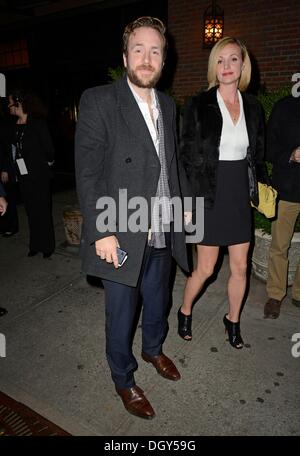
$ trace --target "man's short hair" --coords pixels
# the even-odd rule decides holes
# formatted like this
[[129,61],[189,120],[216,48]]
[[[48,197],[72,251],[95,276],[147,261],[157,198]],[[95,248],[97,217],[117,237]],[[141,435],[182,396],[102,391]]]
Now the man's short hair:
[[133,33],[135,29],[142,27],[149,27],[157,30],[161,37],[163,42],[163,57],[165,60],[167,49],[167,42],[165,34],[166,28],[163,22],[159,19],[154,17],[148,16],[144,16],[139,18],[128,24],[125,28],[123,35],[123,53],[127,56],[128,48],[128,44],[129,36]]

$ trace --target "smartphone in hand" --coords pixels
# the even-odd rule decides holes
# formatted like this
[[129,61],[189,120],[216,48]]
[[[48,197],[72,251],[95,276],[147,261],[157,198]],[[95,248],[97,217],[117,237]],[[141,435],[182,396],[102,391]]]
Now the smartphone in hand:
[[117,248],[118,265],[120,267],[124,264],[128,257],[128,256],[127,252],[118,247]]

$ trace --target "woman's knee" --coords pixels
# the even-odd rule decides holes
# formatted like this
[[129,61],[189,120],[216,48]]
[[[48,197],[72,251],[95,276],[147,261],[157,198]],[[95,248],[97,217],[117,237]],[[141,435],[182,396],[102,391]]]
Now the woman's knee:
[[245,261],[241,260],[230,264],[231,275],[234,276],[241,278],[243,278],[246,276],[247,272],[247,261]]
[[215,262],[202,262],[197,265],[197,271],[196,269],[197,275],[198,275],[205,278],[206,279],[210,277],[213,273],[214,272]]

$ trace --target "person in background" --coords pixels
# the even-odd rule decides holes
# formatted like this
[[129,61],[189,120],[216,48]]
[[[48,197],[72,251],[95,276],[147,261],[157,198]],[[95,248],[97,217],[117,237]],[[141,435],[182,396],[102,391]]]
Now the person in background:
[[[7,202],[5,198],[5,194],[4,189],[0,181],[0,212],[2,217],[5,213],[7,209]],[[5,315],[7,312],[6,308],[0,307],[0,317]]]
[[[272,177],[272,184],[278,192],[278,206],[276,219],[272,223],[272,239],[269,252],[268,275],[266,288],[268,299],[264,307],[264,318],[279,318],[282,301],[286,294],[287,288],[288,266],[288,251],[294,232],[296,220],[300,212],[300,98],[290,95],[277,102],[272,111],[267,128],[267,149],[266,158],[273,164]],[[300,257],[298,265],[293,281],[292,294],[292,302],[296,307],[300,307]]]
[[[0,126],[0,180],[4,187],[8,203],[8,208],[5,215],[1,221],[0,229],[3,237],[10,237],[15,235],[19,230],[19,225],[17,208],[18,192],[18,184],[16,178],[16,171],[13,159],[13,146],[11,143],[11,134],[10,134],[14,120],[6,119],[2,118]],[[15,114],[15,106],[11,105],[9,108],[9,112],[12,119]]]
[[257,205],[258,197],[257,170],[264,170],[264,120],[262,108],[255,97],[245,93],[251,78],[251,65],[247,49],[241,41],[235,38],[226,37],[217,42],[210,53],[208,65],[208,89],[190,100],[185,110],[181,140],[180,157],[196,197],[204,197],[204,238],[197,246],[197,264],[191,276],[187,279],[182,305],[178,312],[178,333],[185,340],[192,340],[192,305],[206,281],[213,273],[219,253],[220,246],[228,246],[230,273],[228,284],[228,292],[229,308],[223,319],[225,329],[228,333],[230,345],[239,350],[244,345],[240,329],[240,312],[246,289],[248,253],[252,233],[251,200]]
[[16,176],[28,218],[30,239],[28,257],[32,257],[41,252],[44,258],[50,257],[55,249],[55,238],[52,214],[51,181],[52,174],[51,167],[54,161],[54,149],[45,118],[46,112],[39,98],[32,91],[14,90],[8,96],[9,108],[17,120],[12,129],[8,143],[9,143],[7,154],[12,155]]

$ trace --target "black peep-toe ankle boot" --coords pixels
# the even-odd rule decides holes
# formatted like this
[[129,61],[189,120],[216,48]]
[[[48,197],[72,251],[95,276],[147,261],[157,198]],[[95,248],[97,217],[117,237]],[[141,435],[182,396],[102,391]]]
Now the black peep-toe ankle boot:
[[244,344],[243,340],[240,333],[240,322],[233,322],[228,319],[226,314],[225,314],[223,319],[224,327],[225,325],[225,330],[228,334],[229,339],[229,343],[235,348],[238,349],[242,349]]
[[179,308],[177,316],[178,316],[178,333],[182,339],[183,338],[186,341],[191,341],[192,339],[192,328],[191,330],[192,324],[192,316],[191,314],[187,316],[181,312],[181,308]]

